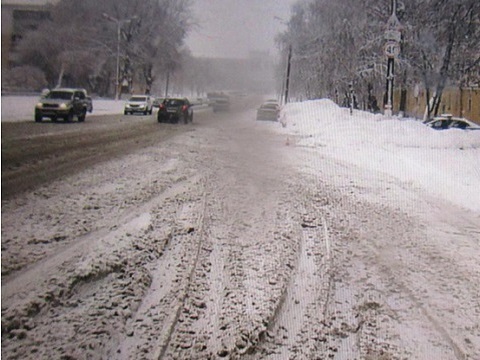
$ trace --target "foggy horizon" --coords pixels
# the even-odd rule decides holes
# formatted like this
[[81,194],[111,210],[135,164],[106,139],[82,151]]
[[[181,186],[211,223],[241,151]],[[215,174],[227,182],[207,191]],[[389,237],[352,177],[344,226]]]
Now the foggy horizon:
[[195,0],[192,9],[196,25],[191,31],[186,40],[186,44],[194,56],[201,57],[242,58],[248,57],[250,51],[267,51],[271,56],[276,53],[274,38],[280,32],[286,29],[285,25],[274,17],[289,20],[291,6],[297,1],[287,0],[280,2],[273,0]]

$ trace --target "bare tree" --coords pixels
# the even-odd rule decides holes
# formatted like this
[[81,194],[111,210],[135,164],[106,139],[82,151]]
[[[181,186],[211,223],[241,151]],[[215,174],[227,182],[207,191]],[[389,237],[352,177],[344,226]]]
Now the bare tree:
[[[382,0],[366,0],[360,8],[355,0],[338,0],[334,2],[325,0],[303,0],[295,4],[286,32],[278,36],[280,47],[285,49],[291,44],[294,50],[294,79],[295,89],[308,97],[330,96],[338,99],[347,93],[349,84],[353,84],[359,97],[369,99],[373,93],[382,88],[385,77],[386,63],[383,53],[385,25],[391,13],[390,1]],[[413,83],[423,82],[426,92],[429,116],[438,112],[443,92],[448,83],[463,84],[479,77],[480,31],[480,2],[476,0],[397,0],[397,14],[403,26],[400,58],[396,61],[397,73],[402,89]]]
[[418,70],[421,75],[426,90],[427,116],[438,114],[443,92],[448,83],[458,83],[465,79],[465,75],[479,73],[480,39],[480,3],[476,0],[454,0],[450,1],[438,0],[420,2],[416,10],[411,12],[408,17],[409,27],[406,36],[408,51],[406,55],[410,64]]
[[[173,69],[178,63],[178,49],[182,46],[190,25],[190,0],[85,0],[81,1],[63,0],[51,8],[51,20],[44,22],[40,28],[25,37],[19,47],[22,62],[39,68],[43,71],[50,86],[55,86],[60,84],[82,86],[101,92],[106,92],[115,81],[117,57],[120,65],[120,78],[131,82],[143,83],[144,91],[148,92],[159,73],[163,73],[166,68]],[[108,21],[102,14],[107,14],[109,18],[116,21]]]

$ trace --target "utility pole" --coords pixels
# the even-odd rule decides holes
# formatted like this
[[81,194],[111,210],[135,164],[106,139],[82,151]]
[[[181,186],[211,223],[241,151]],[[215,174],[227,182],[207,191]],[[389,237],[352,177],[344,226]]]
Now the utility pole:
[[167,70],[166,78],[165,93],[165,98],[167,98],[168,97],[169,87],[170,73],[171,72]]
[[291,67],[292,49],[292,45],[289,45],[288,55],[287,62],[286,78],[285,83],[285,89],[284,102],[285,104],[288,103],[289,87],[290,73]]
[[116,74],[115,89],[116,87],[115,94],[115,100],[119,100],[119,92],[120,88],[119,75],[119,71],[120,66],[119,62],[120,54],[121,30],[121,26],[125,23],[129,23],[133,20],[135,20],[139,17],[136,15],[128,19],[120,20],[113,17],[103,12],[102,16],[106,19],[110,21],[115,23],[117,27],[117,38],[116,61]]
[[353,81],[349,83],[349,100],[350,115],[353,115],[353,111],[355,107],[355,98],[353,85]]
[[391,0],[391,10],[392,14],[387,22],[386,29],[384,35],[386,42],[384,49],[384,52],[387,58],[387,66],[386,89],[386,100],[384,112],[386,116],[393,116],[393,101],[394,73],[395,58],[397,58],[400,53],[401,29],[401,25],[396,15],[397,4],[397,0]]

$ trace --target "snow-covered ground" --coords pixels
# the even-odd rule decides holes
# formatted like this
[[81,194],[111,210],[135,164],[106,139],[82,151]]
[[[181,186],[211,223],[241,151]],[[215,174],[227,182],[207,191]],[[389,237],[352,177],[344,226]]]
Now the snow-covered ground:
[[[340,108],[327,99],[287,104],[282,111],[282,123],[255,121],[255,110],[217,114],[203,113],[184,133],[97,165],[2,204],[2,269],[12,270],[2,283],[2,321],[8,331],[1,342],[5,358],[104,358],[127,359],[190,358],[239,358],[260,344],[262,348],[247,359],[309,359],[315,355],[337,359],[479,359],[480,347],[478,288],[478,245],[480,230],[480,132],[456,130],[435,131],[412,119],[393,118]],[[34,97],[2,97],[2,121],[33,121]],[[94,115],[122,113],[123,101],[94,100]],[[138,124],[152,131],[151,117],[138,117]]]
[[[331,101],[326,99],[286,104],[282,115],[288,124],[285,128],[275,127],[277,131],[297,138],[295,145],[317,149],[335,158],[360,167],[368,171],[379,171],[417,187],[436,196],[471,210],[480,212],[480,131],[469,131],[453,129],[440,132],[424,126],[419,120],[407,118],[388,118],[379,114],[375,115],[361,111],[355,111],[351,116],[348,109],[341,108]],[[33,110],[38,98],[34,96],[2,96],[1,106],[2,122],[33,120]],[[94,99],[94,109],[92,115],[119,114],[123,112],[124,100]]]
[[[289,104],[282,110],[288,126],[278,131],[294,136],[289,141],[296,139],[295,145],[308,147],[334,158],[363,169],[367,172],[379,172],[391,176],[444,200],[452,202],[457,205],[476,212],[480,212],[480,131],[469,131],[454,129],[440,131],[429,128],[416,119],[404,118],[388,118],[382,115],[376,115],[361,111],[355,111],[351,116],[348,109],[341,108],[329,100],[317,100]],[[386,184],[377,184],[382,187]]]

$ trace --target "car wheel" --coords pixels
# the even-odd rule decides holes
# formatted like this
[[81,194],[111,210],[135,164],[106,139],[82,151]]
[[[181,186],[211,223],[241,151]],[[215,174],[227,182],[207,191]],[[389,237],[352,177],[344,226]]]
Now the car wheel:
[[40,115],[35,115],[35,122],[42,122],[42,116]]
[[124,111],[124,115],[128,115],[128,112],[126,111]]

